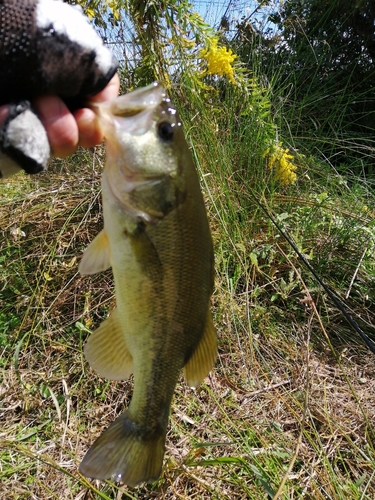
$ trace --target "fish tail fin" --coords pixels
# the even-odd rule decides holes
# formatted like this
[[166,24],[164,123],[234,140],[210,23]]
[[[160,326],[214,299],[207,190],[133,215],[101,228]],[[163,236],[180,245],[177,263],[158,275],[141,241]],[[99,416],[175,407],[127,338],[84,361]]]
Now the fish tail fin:
[[143,482],[152,482],[158,479],[161,473],[165,446],[165,433],[162,429],[154,432],[149,436],[144,436],[140,433],[139,426],[130,419],[127,411],[118,417],[99,437],[85,455],[79,467],[80,472],[87,477],[103,480],[113,477],[115,481],[121,482],[133,487]]

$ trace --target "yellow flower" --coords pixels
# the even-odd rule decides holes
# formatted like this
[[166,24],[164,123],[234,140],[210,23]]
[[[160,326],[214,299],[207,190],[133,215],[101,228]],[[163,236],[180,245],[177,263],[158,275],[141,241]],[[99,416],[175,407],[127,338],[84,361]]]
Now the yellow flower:
[[367,205],[363,205],[362,207],[362,211],[367,215],[373,218],[375,218],[375,210],[371,210]]
[[269,168],[274,170],[275,175],[275,179],[280,181],[282,184],[287,185],[292,184],[296,181],[297,177],[296,173],[297,166],[292,163],[293,155],[289,154],[289,149],[282,148],[282,143],[267,149],[262,156],[267,157],[267,159]]
[[234,69],[232,66],[232,62],[238,57],[225,47],[218,47],[218,39],[213,39],[213,40],[209,49],[201,51],[200,56],[207,61],[207,72],[210,74],[215,74],[221,76],[226,75],[233,84],[237,84],[234,78]]
[[89,8],[88,7],[85,11],[86,14],[89,18],[91,21],[95,16],[95,11],[93,9]]

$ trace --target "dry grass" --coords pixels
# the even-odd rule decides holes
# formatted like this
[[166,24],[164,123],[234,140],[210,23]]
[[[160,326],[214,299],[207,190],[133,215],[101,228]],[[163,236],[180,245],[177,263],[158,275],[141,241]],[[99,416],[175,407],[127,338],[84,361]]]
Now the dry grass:
[[[373,357],[363,349],[349,345],[335,349],[324,341],[320,315],[291,258],[280,256],[278,274],[272,271],[278,263],[274,261],[260,271],[254,264],[243,269],[235,285],[225,270],[222,240],[228,233],[217,213],[211,213],[218,267],[214,304],[214,315],[219,337],[219,359],[213,372],[196,391],[188,389],[181,379],[173,402],[163,476],[156,484],[132,489],[107,483],[89,482],[77,472],[78,465],[89,445],[130,401],[132,381],[116,383],[100,379],[90,370],[82,356],[82,346],[89,331],[98,325],[113,305],[111,272],[88,278],[79,277],[76,265],[84,248],[100,229],[102,224],[99,191],[102,152],[99,148],[94,154],[78,155],[74,164],[57,163],[50,174],[34,178],[16,178],[3,185],[0,207],[1,249],[0,395],[0,497],[7,499],[117,499],[121,498],[196,499],[296,498],[315,499],[375,499],[374,451],[375,366]],[[297,283],[286,301],[262,302],[263,290],[277,290],[280,275],[292,272]],[[289,299],[300,309],[285,307]],[[259,239],[265,236],[258,226]]]

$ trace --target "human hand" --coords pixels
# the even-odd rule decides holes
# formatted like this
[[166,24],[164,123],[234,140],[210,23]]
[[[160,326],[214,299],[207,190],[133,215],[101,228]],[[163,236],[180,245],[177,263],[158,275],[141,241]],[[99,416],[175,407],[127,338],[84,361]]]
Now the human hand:
[[[88,107],[81,108],[73,112],[69,110],[64,102],[57,96],[39,96],[33,103],[33,108],[36,112],[46,130],[48,138],[53,155],[62,158],[71,155],[76,149],[78,145],[87,148],[92,147],[100,143],[103,138],[103,135],[99,127],[95,112]],[[117,97],[120,85],[119,77],[116,73],[104,89],[96,95],[91,98],[89,102],[102,102]],[[8,105],[0,106],[0,129],[8,113]]]
[[[0,106],[0,177],[7,177],[22,168],[31,175],[46,169],[50,155],[64,157],[74,152],[78,145],[89,147],[99,143],[102,137],[94,112],[90,107],[90,102],[98,102],[118,96],[119,80],[115,75],[118,63],[80,10],[65,3],[53,0],[4,0],[0,14],[0,23],[4,29],[0,30]],[[20,44],[18,34],[22,31],[23,40]],[[25,71],[31,77],[25,81]]]
[[[21,133],[20,140],[21,148],[28,158],[27,162],[31,161],[34,172],[40,171],[40,166],[46,163],[51,153],[55,156],[63,158],[73,153],[80,146],[88,148],[96,145],[101,142],[103,136],[94,110],[89,107],[90,103],[102,102],[117,97],[120,84],[117,72],[104,89],[87,101],[87,107],[80,108],[72,112],[67,107],[65,103],[57,96],[47,95],[36,98],[32,105],[36,115],[29,111],[30,119],[29,125],[33,130],[34,138],[31,142],[31,146],[27,146],[28,140],[24,141]],[[0,178],[10,176],[20,170],[20,158],[17,154],[13,159],[3,155],[0,150]],[[3,124],[12,108],[10,105],[0,106],[0,131]]]
[[[36,112],[46,130],[53,155],[60,157],[65,157],[71,155],[76,149],[78,145],[87,148],[92,147],[100,143],[103,138],[97,119],[95,112],[88,107],[81,108],[71,113],[64,102],[58,96],[39,96],[33,104],[33,108]],[[120,81],[117,72],[104,89],[89,100],[87,104],[92,103],[105,101],[117,97],[119,91]],[[0,121],[1,119],[1,109],[0,111]]]

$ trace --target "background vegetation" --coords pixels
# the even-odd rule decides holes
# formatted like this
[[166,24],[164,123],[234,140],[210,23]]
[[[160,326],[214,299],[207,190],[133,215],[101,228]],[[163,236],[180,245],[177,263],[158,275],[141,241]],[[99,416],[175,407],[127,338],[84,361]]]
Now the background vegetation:
[[112,276],[110,272],[84,279],[77,274],[77,264],[84,249],[102,227],[100,177],[106,155],[103,147],[79,152],[67,160],[54,160],[48,173],[34,177],[19,176],[1,184],[0,221],[0,490],[3,499],[211,498],[216,499],[374,499],[375,491],[374,409],[375,405],[374,359],[257,202],[260,201],[295,242],[300,251],[329,286],[345,303],[348,311],[370,337],[375,339],[375,201],[372,171],[373,139],[373,55],[369,27],[375,18],[368,2],[327,1],[259,3],[251,16],[236,17],[230,7],[216,29],[207,26],[186,1],[110,2],[92,0],[80,2],[120,60],[123,92],[158,78],[164,82],[181,115],[201,180],[214,240],[217,275],[212,307],[218,332],[219,358],[215,368],[197,391],[188,390],[181,379],[172,407],[164,471],[157,483],[132,489],[107,482],[88,481],[77,472],[78,463],[91,443],[130,401],[132,381],[110,382],[100,378],[89,368],[81,353],[86,338],[114,305]]

